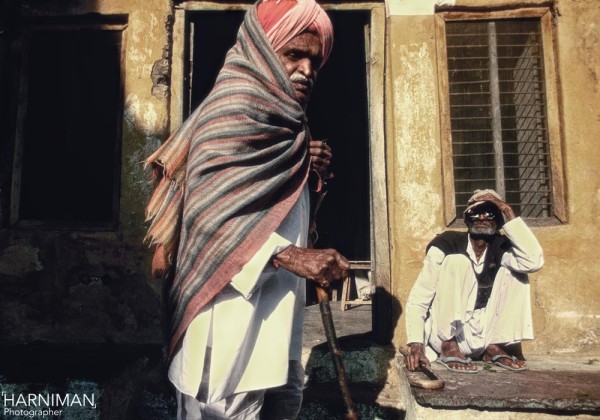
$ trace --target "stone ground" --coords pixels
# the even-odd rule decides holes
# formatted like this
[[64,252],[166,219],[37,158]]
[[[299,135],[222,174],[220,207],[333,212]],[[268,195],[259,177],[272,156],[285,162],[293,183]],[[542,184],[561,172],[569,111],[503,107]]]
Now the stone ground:
[[[360,336],[364,336],[369,334],[372,328],[371,321],[371,305],[361,305],[353,306],[342,312],[340,302],[329,302],[333,318],[336,331],[338,337]],[[310,348],[326,342],[326,338],[323,329],[322,319],[320,313],[319,305],[315,304],[306,307],[304,329],[304,348]]]
[[[331,308],[353,399],[361,419],[439,419],[449,420],[476,419],[560,419],[569,418],[586,419],[600,417],[600,355],[527,356],[530,371],[515,373],[478,362],[481,370],[476,376],[450,372],[440,365],[433,364],[433,369],[445,382],[445,389],[438,391],[426,391],[409,387],[401,358],[391,346],[381,346],[371,341],[371,306],[356,306],[342,313],[339,302],[332,302]],[[40,347],[33,344],[15,349],[0,348],[0,394],[8,396],[31,393],[72,393],[94,395],[98,404],[97,408],[71,407],[55,418],[63,420],[137,420],[165,420],[175,418],[176,406],[170,386],[166,381],[162,361],[164,355],[161,346],[142,348],[72,346],[65,348]],[[318,304],[306,307],[303,361],[306,368],[305,400],[300,415],[301,420],[315,420],[340,419],[345,410],[325,337]],[[0,418],[13,420],[25,418],[1,412]],[[1,411],[6,406],[0,398]]]
[[[404,418],[404,411],[400,403],[400,394],[398,390],[398,382],[393,368],[395,352],[392,346],[380,346],[371,340],[371,305],[353,306],[343,312],[339,302],[331,302],[331,309],[336,333],[343,356],[343,361],[349,384],[350,391],[358,413],[362,419],[389,419]],[[345,408],[330,354],[324,330],[319,305],[311,305],[306,308],[305,320],[303,362],[306,372],[306,382],[303,407],[300,414],[300,420],[325,419],[339,419],[345,412]]]
[[[443,390],[431,391],[408,386],[402,356],[391,350],[394,354],[393,366],[380,376],[356,381],[351,370],[355,358],[362,358],[367,368],[371,363],[388,366],[390,353],[382,352],[379,356],[356,352],[361,346],[361,342],[372,350],[381,348],[369,340],[369,333],[371,329],[370,306],[359,306],[343,312],[339,310],[339,304],[331,304],[337,334],[344,354],[344,362],[350,378],[352,395],[360,407],[373,407],[376,411],[364,412],[362,418],[392,419],[401,418],[432,419],[441,418],[445,420],[470,418],[501,419],[591,418],[600,416],[600,355],[526,355],[530,370],[515,373],[481,361],[476,363],[481,371],[474,375],[455,373],[436,363],[432,365],[434,372],[446,382]],[[317,305],[307,308],[305,327],[305,347],[322,346],[325,340]],[[336,394],[323,392],[337,385],[327,381],[325,386],[311,385],[310,380],[304,393],[308,404],[335,399]],[[309,373],[313,367],[309,362],[306,369]],[[338,414],[343,412],[343,407],[337,405]],[[368,387],[368,380],[375,386]]]
[[412,392],[417,402],[423,405],[434,407],[477,407],[489,409],[519,409],[593,413],[600,415],[600,358],[585,356],[545,356],[535,355],[527,358],[529,367],[528,371],[514,372],[481,362],[476,363],[480,371],[474,375],[451,372],[437,363],[432,366],[435,373],[445,381],[445,388],[440,391],[430,391],[414,388]]

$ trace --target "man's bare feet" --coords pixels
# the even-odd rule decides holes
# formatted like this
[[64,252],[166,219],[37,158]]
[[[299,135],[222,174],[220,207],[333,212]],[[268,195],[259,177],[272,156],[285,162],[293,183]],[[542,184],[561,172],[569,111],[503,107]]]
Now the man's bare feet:
[[481,359],[485,362],[493,362],[496,364],[500,363],[504,367],[510,370],[524,370],[528,364],[523,360],[519,360],[511,355],[504,349],[500,345],[494,344],[490,344],[486,349]]
[[477,367],[461,352],[455,339],[453,339],[442,342],[440,359],[451,357],[458,358],[466,361],[469,360],[469,362],[465,363],[450,361],[446,362],[446,366],[451,370],[457,370],[466,371],[470,372],[477,371]]

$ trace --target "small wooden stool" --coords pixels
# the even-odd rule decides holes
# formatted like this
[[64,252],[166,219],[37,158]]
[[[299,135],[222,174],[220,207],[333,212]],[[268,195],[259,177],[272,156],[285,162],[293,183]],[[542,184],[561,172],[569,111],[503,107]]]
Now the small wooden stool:
[[351,294],[353,287],[352,285],[355,283],[355,270],[371,270],[371,261],[350,261],[350,272],[348,277],[343,280],[343,284],[341,296],[341,310],[344,311],[352,305],[371,305],[373,301],[369,300],[364,300],[359,298],[355,299],[351,299]]

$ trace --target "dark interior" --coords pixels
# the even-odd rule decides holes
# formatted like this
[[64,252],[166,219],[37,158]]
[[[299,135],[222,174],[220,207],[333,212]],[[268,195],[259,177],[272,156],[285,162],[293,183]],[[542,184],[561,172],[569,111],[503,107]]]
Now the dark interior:
[[[370,260],[370,220],[368,120],[364,28],[368,21],[368,13],[355,11],[329,12],[334,25],[335,41],[331,57],[319,74],[319,78],[308,109],[309,126],[314,139],[327,139],[333,150],[334,157],[330,168],[334,175],[329,184],[329,191],[317,217],[319,237],[316,248],[336,248],[351,260]],[[243,12],[204,12],[193,15],[191,22],[193,29],[193,64],[191,80],[190,106],[193,110],[207,95],[224,60],[225,53],[234,42],[237,30],[243,18]]]

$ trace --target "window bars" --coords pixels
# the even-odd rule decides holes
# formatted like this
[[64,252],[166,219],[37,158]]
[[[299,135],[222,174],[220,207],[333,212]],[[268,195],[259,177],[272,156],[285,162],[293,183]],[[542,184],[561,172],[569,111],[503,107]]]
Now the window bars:
[[499,192],[520,215],[531,218],[544,218],[552,215],[551,187],[546,108],[546,100],[540,23],[538,19],[508,19],[504,20],[446,22],[446,36],[448,63],[450,115],[457,215],[462,213],[469,197],[476,188],[492,188]]

